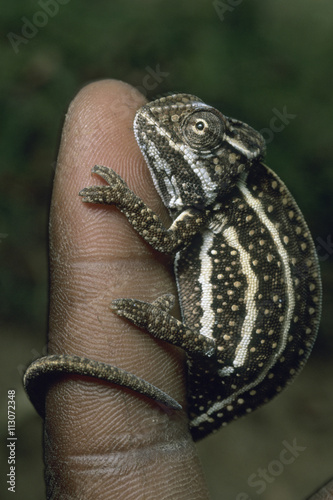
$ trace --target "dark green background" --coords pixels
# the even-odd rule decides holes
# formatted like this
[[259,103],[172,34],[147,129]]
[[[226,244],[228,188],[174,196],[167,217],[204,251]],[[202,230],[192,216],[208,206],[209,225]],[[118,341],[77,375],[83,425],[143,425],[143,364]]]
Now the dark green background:
[[[21,379],[23,367],[32,358],[42,353],[47,325],[47,218],[58,140],[66,108],[79,89],[88,82],[102,78],[120,78],[147,92],[147,98],[175,90],[196,94],[228,115],[241,119],[259,130],[275,128],[265,136],[270,138],[266,162],[283,178],[305,215],[319,250],[325,292],[323,318],[318,340],[307,367],[291,388],[266,407],[220,431],[200,444],[199,448],[213,500],[240,500],[240,493],[247,492],[250,499],[281,500],[300,500],[333,474],[332,387],[332,322],[328,306],[332,302],[333,250],[328,244],[332,235],[332,170],[333,0],[229,0],[217,2],[174,0],[101,1],[71,0],[62,6],[53,0],[52,12],[41,17],[43,1],[17,0],[2,7],[0,58],[1,63],[0,182],[0,230],[1,402],[1,430],[6,437],[6,390],[14,388],[17,392],[17,498],[38,500],[44,498],[41,451],[41,422],[23,393]],[[292,445],[293,440],[305,448],[296,459],[272,479],[262,494],[248,484],[248,478],[277,461],[286,441]],[[3,440],[0,455],[2,481],[7,470],[7,452]],[[285,109],[292,117],[283,125],[273,118]],[[22,32],[27,20],[40,25],[35,32]],[[158,69],[164,76],[146,79],[147,75]],[[7,498],[4,484],[0,496]]]

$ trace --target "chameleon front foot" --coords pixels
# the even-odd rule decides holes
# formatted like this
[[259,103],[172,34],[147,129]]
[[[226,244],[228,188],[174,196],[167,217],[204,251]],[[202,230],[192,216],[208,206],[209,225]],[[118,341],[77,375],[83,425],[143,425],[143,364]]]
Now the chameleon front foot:
[[52,380],[57,376],[69,374],[79,375],[98,379],[128,388],[132,390],[148,397],[173,409],[178,410],[182,409],[181,405],[170,396],[153,385],[138,377],[124,370],[105,363],[73,355],[50,355],[38,359],[31,364],[25,372],[23,381],[25,389],[32,403],[39,414],[44,418],[45,410],[45,399],[48,388]]
[[194,332],[180,321],[169,314],[169,310],[172,308],[174,301],[174,296],[167,294],[160,297],[151,303],[145,302],[135,299],[122,298],[113,300],[110,306],[114,313],[119,316],[124,317],[137,326],[146,330],[155,337],[182,348],[188,353],[210,356],[214,354],[215,350],[215,341],[200,334]]
[[101,177],[108,183],[108,186],[91,186],[83,189],[78,193],[82,197],[82,201],[86,203],[113,204],[117,204],[121,202],[129,191],[129,189],[125,182],[118,174],[108,167],[96,165],[92,168],[92,173],[98,174]]

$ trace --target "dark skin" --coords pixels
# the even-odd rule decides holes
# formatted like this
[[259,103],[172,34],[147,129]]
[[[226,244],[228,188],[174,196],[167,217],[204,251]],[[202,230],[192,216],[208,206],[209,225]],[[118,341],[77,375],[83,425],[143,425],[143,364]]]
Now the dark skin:
[[[131,87],[118,81],[103,81],[86,86],[70,105],[63,131],[53,190],[50,223],[50,255],[51,277],[49,354],[75,354],[113,364],[140,376],[168,393],[186,408],[185,396],[184,355],[180,349],[158,340],[113,314],[109,308],[112,298],[131,297],[152,301],[164,293],[176,293],[171,261],[148,246],[137,234],[116,207],[84,204],[78,195],[81,188],[104,183],[100,177],[91,175],[91,169],[95,164],[106,165],[121,175],[133,191],[139,196],[169,225],[168,215],[154,187],[147,167],[134,138],[132,126],[136,109],[144,103],[144,97]],[[186,500],[209,499],[196,450],[188,430],[186,412],[170,410],[130,390],[96,380],[68,375],[52,386],[48,393],[46,404],[45,435],[46,478],[48,491],[56,492],[52,498],[89,499],[160,499],[167,498]]]

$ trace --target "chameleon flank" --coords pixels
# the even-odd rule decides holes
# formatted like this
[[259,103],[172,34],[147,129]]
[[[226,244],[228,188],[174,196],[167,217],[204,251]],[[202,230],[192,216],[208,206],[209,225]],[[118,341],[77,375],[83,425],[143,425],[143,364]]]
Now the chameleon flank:
[[[156,250],[174,255],[174,266],[182,317],[181,322],[169,314],[175,298],[169,294],[159,297],[151,304],[134,299],[118,298],[111,303],[112,310],[158,338],[181,347],[187,352],[188,380],[188,411],[192,436],[197,440],[269,401],[291,381],[304,365],[310,353],[317,334],[321,305],[321,281],[314,244],[303,216],[287,188],[275,173],[262,163],[265,147],[264,138],[247,124],[225,116],[193,95],[175,94],[150,102],[138,110],[134,122],[135,137],[146,160],[155,186],[172,219],[171,227],[165,228],[159,218],[134,194],[114,171],[104,166],[95,166],[92,171],[106,180],[107,185],[88,187],[79,192],[84,202],[116,205],[140,235]],[[71,356],[45,356],[29,366],[25,376],[25,385],[34,402],[42,373],[67,372],[96,376],[131,388],[176,408],[176,402],[143,380],[108,365]],[[89,372],[89,363],[93,364],[95,370]]]

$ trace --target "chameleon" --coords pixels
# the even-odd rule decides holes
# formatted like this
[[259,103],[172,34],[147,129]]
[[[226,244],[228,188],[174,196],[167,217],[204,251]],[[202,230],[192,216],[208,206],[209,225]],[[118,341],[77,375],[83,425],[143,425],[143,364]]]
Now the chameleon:
[[[315,247],[305,220],[294,199],[283,182],[264,162],[265,142],[261,134],[243,122],[227,116],[191,94],[177,93],[151,101],[137,110],[133,127],[135,138],[146,161],[156,189],[171,217],[171,227],[165,227],[159,217],[132,191],[118,174],[108,167],[97,165],[91,171],[105,180],[107,185],[85,187],[79,194],[85,203],[113,204],[124,214],[136,232],[156,250],[174,257],[174,271],[181,313],[181,321],[170,314],[175,301],[173,294],[164,294],[151,303],[132,298],[114,299],[110,306],[113,312],[158,338],[184,349],[187,363],[187,404],[190,432],[196,441],[268,402],[293,380],[307,361],[317,334],[321,310],[321,279]],[[34,361],[24,375],[24,387],[41,415],[44,410],[44,398],[50,377],[60,373],[73,373],[95,377],[128,387],[176,410],[182,408],[173,398],[139,377],[111,365],[73,355],[49,355]]]

